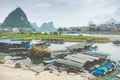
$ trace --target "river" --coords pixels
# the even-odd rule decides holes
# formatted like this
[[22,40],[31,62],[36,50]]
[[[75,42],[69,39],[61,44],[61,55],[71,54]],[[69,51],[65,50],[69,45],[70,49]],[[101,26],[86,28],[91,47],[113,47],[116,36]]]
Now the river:
[[[120,45],[116,45],[110,42],[108,43],[96,43],[94,44],[98,46],[98,50],[97,51],[103,52],[107,54],[110,54],[110,56],[108,56],[114,60],[120,60]],[[65,50],[67,46],[70,46],[75,44],[79,44],[79,42],[66,42],[63,44],[53,44],[49,47],[51,50],[52,51],[61,50]]]
[[120,40],[120,35],[111,35],[99,34],[83,34],[81,35],[87,36],[91,36],[104,37],[108,37],[108,38],[112,40],[110,41],[119,40]]
[[116,34],[111,35],[107,34],[88,34],[82,33],[80,34],[62,34],[65,35],[72,35],[76,36],[80,35],[87,36],[92,36],[103,37],[107,37],[112,41],[116,40],[120,40],[120,35],[114,35]]
[[[112,43],[112,41],[116,40],[120,40],[120,35],[108,35],[98,34],[100,35],[94,34],[81,34],[87,36],[92,36],[103,37],[107,37],[111,39],[111,42],[108,43],[95,43],[98,47],[98,51],[103,52],[107,54],[110,54],[110,58],[112,58],[114,60],[120,60],[120,45],[116,45]],[[63,44],[53,44],[49,47],[52,51],[57,50],[65,50],[67,46],[74,45],[75,44],[79,44],[79,42],[66,42]],[[80,34],[74,34],[76,36]]]
[[116,45],[112,43],[96,43],[96,44],[98,47],[98,51],[105,52],[106,54],[110,54],[110,58],[112,58],[114,60],[120,60],[120,46],[118,45]]
[[120,60],[120,45],[116,45],[112,43],[111,42],[115,40],[120,40],[120,35],[111,35],[97,34],[81,34],[87,36],[92,36],[103,37],[107,37],[112,41],[108,43],[96,43],[98,47],[98,50],[104,52],[109,53],[107,54],[111,54],[110,55],[113,60]]

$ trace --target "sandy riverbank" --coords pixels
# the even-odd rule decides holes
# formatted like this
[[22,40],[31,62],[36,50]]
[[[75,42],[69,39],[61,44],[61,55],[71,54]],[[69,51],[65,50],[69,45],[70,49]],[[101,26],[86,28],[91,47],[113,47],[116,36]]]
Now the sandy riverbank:
[[43,71],[40,73],[36,75],[36,72],[30,70],[26,68],[15,68],[10,65],[10,66],[7,64],[8,65],[4,64],[0,64],[0,80],[49,80],[47,79],[52,80],[90,80],[87,78],[91,78],[91,75],[87,73],[85,74],[86,73],[81,74],[77,75],[79,74],[69,74],[69,75],[65,72],[60,73],[56,71],[54,71],[51,73],[48,71]]

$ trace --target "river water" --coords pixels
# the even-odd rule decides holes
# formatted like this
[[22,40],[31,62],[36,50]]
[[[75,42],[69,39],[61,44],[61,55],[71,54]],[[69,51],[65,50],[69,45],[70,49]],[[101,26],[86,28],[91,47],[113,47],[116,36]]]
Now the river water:
[[[116,40],[120,40],[120,35],[106,35],[98,34],[100,35],[90,34],[81,34],[87,36],[92,36],[103,37],[107,37],[111,39],[111,42],[108,43],[94,43],[98,46],[98,50],[96,51],[104,52],[106,54],[110,54],[110,56],[108,56],[114,60],[120,60],[120,45],[116,45],[112,43],[112,41]],[[66,42],[63,44],[52,44],[49,48],[52,50],[50,51],[59,50],[65,50],[67,46],[70,46],[75,44],[79,44],[79,42]],[[80,34],[75,34],[76,36]]]
[[99,43],[95,44],[98,46],[98,51],[104,52],[105,53],[110,55],[108,56],[114,60],[120,60],[120,46],[118,45],[116,45],[112,43]]
[[[114,60],[120,60],[120,45],[116,45],[110,42],[108,43],[96,43],[94,44],[98,46],[98,50],[96,51],[103,52],[105,54],[109,54],[109,57],[113,59]],[[52,51],[61,50],[65,50],[66,48],[67,47],[72,45],[79,44],[79,42],[66,42],[63,44],[53,44],[49,47],[51,50]]]
[[97,43],[98,49],[100,51],[110,54],[110,57],[114,60],[120,60],[120,45],[116,45],[112,43],[112,41],[118,40],[120,40],[120,35],[108,35],[98,34],[100,35],[92,34],[83,34],[81,35],[91,36],[104,37],[108,37],[111,41],[111,42],[107,43]]
[[65,35],[72,35],[76,36],[80,35],[87,36],[92,36],[103,37],[107,37],[112,41],[116,40],[120,40],[120,35],[116,35],[112,34],[114,35],[104,34],[87,34],[81,33],[83,34],[62,34]]
[[108,38],[112,40],[110,41],[119,40],[120,40],[120,35],[110,35],[98,34],[81,34],[87,36],[91,36],[104,37],[108,37]]

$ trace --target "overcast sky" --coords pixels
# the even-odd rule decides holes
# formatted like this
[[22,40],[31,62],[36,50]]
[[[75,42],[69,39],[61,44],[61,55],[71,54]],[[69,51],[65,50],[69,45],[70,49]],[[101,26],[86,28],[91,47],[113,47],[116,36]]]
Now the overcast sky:
[[109,18],[114,18],[120,21],[120,0],[0,0],[0,22],[3,22],[6,16],[7,18],[8,14],[16,8],[19,7],[21,7],[26,14],[28,18],[28,20],[32,22],[36,22],[38,25],[39,26],[44,22],[46,22],[53,21],[56,27],[65,27],[78,26],[82,26],[87,25],[89,21],[92,21],[97,24],[102,23],[105,21],[111,19]]

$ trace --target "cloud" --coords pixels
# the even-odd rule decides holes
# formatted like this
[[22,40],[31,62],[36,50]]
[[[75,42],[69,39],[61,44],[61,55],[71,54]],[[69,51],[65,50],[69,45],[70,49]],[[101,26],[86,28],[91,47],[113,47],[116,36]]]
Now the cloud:
[[113,15],[117,20],[118,18],[120,23],[120,7],[118,8],[117,9]]
[[47,3],[40,3],[39,5],[38,3],[36,7],[41,8],[48,8],[52,6],[51,4]]
[[37,22],[38,25],[42,24],[43,22],[54,21],[56,26],[58,27],[63,26],[77,26],[88,25],[86,24],[90,21],[95,21],[96,23],[100,23],[112,17],[119,18],[120,20],[120,14],[119,16],[120,10],[120,0],[88,0],[90,1],[86,0],[33,0],[35,1],[31,0],[0,0],[0,6],[1,4],[0,11],[1,9],[0,16],[0,22],[2,22],[9,13],[17,7],[21,7],[25,12],[27,15],[29,20],[33,22]]

